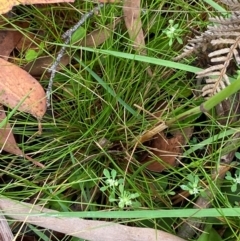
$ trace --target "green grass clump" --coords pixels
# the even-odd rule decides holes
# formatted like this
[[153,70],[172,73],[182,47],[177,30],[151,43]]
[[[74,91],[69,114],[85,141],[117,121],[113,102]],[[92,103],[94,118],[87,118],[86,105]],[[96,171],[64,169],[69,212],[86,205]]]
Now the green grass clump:
[[[212,209],[206,221],[208,230],[224,228],[231,237],[238,237],[238,217],[231,217],[230,208],[240,204],[236,192],[231,192],[232,183],[228,180],[224,181],[222,191],[215,179],[211,178],[213,172],[219,167],[221,154],[228,152],[223,147],[239,129],[232,123],[220,125],[212,108],[223,99],[240,89],[236,82],[218,95],[208,100],[193,95],[196,85],[194,73],[200,70],[190,61],[183,63],[176,63],[172,59],[181,52],[183,46],[192,35],[188,27],[203,30],[207,27],[209,16],[213,16],[224,10],[217,2],[207,1],[189,1],[185,0],[167,1],[153,0],[155,1],[142,1],[142,18],[146,44],[146,56],[136,53],[123,21],[113,30],[111,36],[95,48],[70,44],[67,48],[67,52],[71,57],[70,63],[59,71],[54,80],[51,108],[42,120],[43,132],[41,136],[34,136],[37,129],[37,121],[29,115],[16,112],[10,121],[15,124],[13,130],[21,149],[45,165],[45,169],[39,169],[27,161],[8,154],[2,155],[0,166],[2,174],[1,195],[20,201],[33,201],[37,204],[63,212],[70,216],[77,211],[90,211],[111,210],[132,210],[130,218],[116,213],[112,216],[100,216],[109,220],[141,227],[149,227],[175,233],[174,227],[178,227],[182,222],[181,217],[191,216],[193,204],[207,187],[213,194],[211,202]],[[61,35],[79,20],[82,14],[91,10],[94,6],[93,2],[76,0],[74,4],[45,5],[40,7],[18,6],[15,15],[6,21],[27,36],[33,32],[37,38],[32,40],[37,47],[33,52],[18,50],[11,60],[16,64],[23,66],[42,57],[54,58],[60,47],[64,45]],[[160,121],[152,117],[159,111],[160,103],[165,103],[166,107],[161,117],[172,129],[182,130],[187,127],[193,127],[193,137],[184,150],[180,166],[170,167],[162,173],[151,172],[140,161],[140,153],[147,149],[145,145],[135,146],[136,140],[141,134],[155,126]],[[75,38],[79,40],[96,29],[104,29],[107,24],[111,24],[116,17],[122,17],[121,4],[109,4],[84,23]],[[174,215],[158,216],[151,216],[152,213],[141,215],[141,210],[157,210],[167,210]],[[46,73],[36,77],[45,89],[48,85],[49,75]],[[189,191],[192,195],[186,197],[176,204],[174,201],[178,194],[182,194],[183,189]],[[46,239],[43,233],[29,225],[30,229],[34,231],[42,240]],[[219,210],[227,208],[221,218],[214,210]],[[17,27],[20,20],[26,23],[28,28]],[[208,112],[206,117],[200,109],[201,103]],[[173,26],[177,30],[177,34],[168,34]],[[153,70],[153,77],[146,71],[149,66]],[[237,148],[240,143],[235,143],[232,149]]]

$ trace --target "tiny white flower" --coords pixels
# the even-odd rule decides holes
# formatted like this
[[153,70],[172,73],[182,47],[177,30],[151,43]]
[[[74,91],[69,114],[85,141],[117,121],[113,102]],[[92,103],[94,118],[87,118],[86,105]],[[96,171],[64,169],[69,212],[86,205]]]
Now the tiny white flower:
[[193,195],[194,193],[194,195],[199,193],[199,192],[198,188],[194,187],[193,189],[189,190],[189,193]]
[[110,187],[114,186],[118,186],[118,181],[113,179],[107,179],[106,182]]

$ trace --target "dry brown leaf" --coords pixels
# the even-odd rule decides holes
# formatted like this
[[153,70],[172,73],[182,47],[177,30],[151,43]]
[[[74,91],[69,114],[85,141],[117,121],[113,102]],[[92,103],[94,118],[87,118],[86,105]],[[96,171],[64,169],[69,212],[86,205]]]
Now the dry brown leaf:
[[117,25],[118,24],[121,22],[122,18],[116,18],[113,23],[108,25],[103,28],[102,27],[99,29],[94,30],[90,33],[84,38],[79,42],[76,45],[87,47],[96,47],[102,44],[103,43],[112,35],[113,31]]
[[161,162],[153,159],[153,156],[149,155],[142,161],[145,162],[143,163],[153,161],[147,166],[147,170],[148,169],[155,172],[160,172],[167,168],[169,167],[167,166],[176,166],[177,162],[176,158],[181,152],[181,143],[183,140],[181,135],[173,137],[169,139],[167,139],[163,133],[159,134],[157,134],[153,140],[151,142],[151,147],[153,155],[158,157],[163,161]]
[[[27,64],[23,69],[29,73],[34,76],[42,76],[42,74],[46,72],[46,70],[52,66],[53,62],[53,58],[50,56],[42,56],[44,57],[39,57],[35,60]],[[60,63],[57,67],[56,70],[58,71],[62,69],[62,67],[68,65],[71,59],[69,55],[65,53],[61,59]]]
[[[141,1],[139,0],[125,0],[124,2],[123,9],[125,24],[127,28],[130,38],[134,43],[133,47],[134,47],[139,54],[146,55],[145,44],[144,36],[142,28],[141,13]],[[150,68],[148,66],[147,71],[148,75],[152,78],[153,74]]]
[[19,31],[9,30],[1,30],[0,33],[0,57],[5,58],[3,59],[7,60],[11,52],[13,51],[17,44],[20,40],[22,36],[22,35]]
[[142,28],[141,15],[140,0],[127,0],[125,1],[124,2],[123,10],[124,14],[124,18],[125,22],[130,38],[130,39],[134,41],[134,46],[136,50],[141,52],[143,50],[141,50],[145,45],[144,36]]
[[[155,136],[150,145],[151,151],[153,155],[148,154],[148,155],[144,157],[143,161],[144,163],[151,162],[148,166],[147,164],[147,169],[148,169],[155,172],[162,172],[162,171],[170,166],[175,166],[178,164],[177,161],[177,157],[181,158],[179,157],[182,152],[182,146],[184,146],[185,145],[192,134],[192,128],[185,128],[181,133],[180,131],[171,134],[175,135],[171,138],[167,138],[163,132],[160,133]],[[153,158],[153,156],[157,156],[162,160],[160,161],[159,161]]]
[[[147,169],[156,172],[160,172],[167,168],[171,166],[176,166],[181,158],[182,148],[188,141],[192,135],[193,131],[193,128],[187,127],[181,130],[170,130],[169,132],[173,137],[168,139],[164,133],[164,131],[168,126],[164,122],[162,118],[163,114],[169,111],[169,102],[161,100],[155,106],[156,110],[153,114],[149,113],[153,118],[159,121],[155,126],[145,131],[142,135],[137,138],[137,143],[133,146],[137,146],[141,143],[145,142],[147,147],[149,147],[151,152],[145,152],[140,158],[140,162],[146,163],[151,162],[147,165]],[[158,161],[156,157],[160,158]]]
[[39,49],[39,45],[41,42],[41,40],[37,38],[36,34],[32,33],[24,33],[26,34],[22,35],[21,39],[19,41],[16,46],[16,49],[22,53],[23,53],[28,50],[30,49],[37,50]]
[[12,108],[16,107],[22,100],[23,102],[18,109],[21,111],[26,112],[31,114],[38,119],[42,118],[46,111],[46,97],[45,92],[42,87],[37,80],[36,80],[30,75],[19,67],[0,58],[0,66],[1,70],[0,75],[0,103],[9,107]]
[[[34,164],[43,168],[45,166],[28,156],[23,153],[18,146],[15,140],[15,138],[12,132],[12,129],[9,123],[8,122],[1,128],[0,129],[0,148],[1,148],[0,152],[3,150],[7,152],[15,155],[24,157],[34,163]],[[6,115],[2,105],[0,105],[0,124],[6,117]]]
[[175,205],[179,203],[181,203],[189,197],[190,195],[189,191],[181,191],[172,197],[171,198],[172,204]]
[[[7,60],[11,52],[16,48],[19,50],[20,43],[24,41],[22,40],[27,38],[25,34],[24,36],[23,33],[17,29],[17,30],[12,28],[12,26],[7,24],[7,20],[3,19],[0,20],[0,24],[4,25],[9,30],[1,30],[0,33],[0,57],[1,57],[6,60]],[[20,28],[28,28],[30,24],[27,22],[21,21],[14,23]],[[29,36],[29,38],[34,39],[33,36]],[[8,18],[6,15],[6,19]],[[21,48],[20,51],[22,50]]]
[[22,4],[24,5],[26,4],[30,5],[35,4],[48,4],[53,3],[70,2],[74,2],[74,0],[1,0],[0,7],[0,14],[2,14],[6,13],[12,9],[12,7]]
[[[12,132],[12,129],[9,123],[5,123],[7,124],[1,128],[0,131],[0,142],[1,150],[5,150],[5,151],[18,156],[23,156],[23,154],[21,150],[18,147]],[[6,117],[6,115],[2,105],[0,105],[0,122],[2,122]]]

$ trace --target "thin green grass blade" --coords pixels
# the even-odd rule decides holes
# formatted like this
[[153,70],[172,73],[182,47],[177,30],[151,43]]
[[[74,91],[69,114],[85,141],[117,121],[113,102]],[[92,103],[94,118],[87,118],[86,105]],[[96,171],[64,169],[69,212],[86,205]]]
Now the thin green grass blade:
[[12,117],[21,105],[26,99],[29,95],[28,93],[12,110],[8,114],[0,123],[0,128],[5,127],[3,126],[7,126],[6,125],[11,117]]
[[[145,219],[162,218],[182,218],[193,217],[197,218],[208,217],[240,217],[240,208],[224,208],[220,209],[214,208],[210,208],[208,209],[196,209],[162,210],[148,210],[126,211],[110,211],[106,212],[100,211],[72,212],[45,213],[41,213],[38,211],[34,213],[27,213],[25,214],[21,213],[17,213],[13,215],[18,215],[23,216],[21,215],[31,216],[66,217],[89,218],[101,218],[128,219],[132,219],[141,218]],[[6,215],[11,215],[6,212],[3,213]]]
[[205,2],[209,5],[211,6],[217,11],[224,15],[228,14],[228,12],[222,7],[217,3],[215,2],[217,1],[209,0],[204,0],[204,2]]
[[119,97],[117,95],[107,84],[106,82],[105,82],[95,73],[88,67],[79,59],[76,58],[77,60],[94,78],[104,89],[108,91],[108,93],[112,95],[115,99],[116,98],[119,103],[127,110],[132,114],[135,116],[136,116],[139,114],[131,107]]
[[192,147],[188,150],[183,153],[183,156],[188,156],[192,153],[199,149],[200,149],[209,144],[212,144],[213,142],[228,136],[232,135],[236,133],[240,130],[236,129],[231,129],[229,130],[225,130],[222,132],[213,136],[212,136],[201,142],[200,142]]
[[[192,66],[186,64],[178,63],[177,62],[160,59],[155,58],[153,57],[149,57],[141,55],[137,55],[128,53],[121,52],[109,50],[97,49],[86,47],[80,47],[81,50],[98,53],[115,56],[116,57],[122,58],[144,62],[157,65],[186,71],[194,73],[200,72],[203,69]],[[78,49],[79,49],[79,47],[75,47]],[[75,48],[74,45],[72,48]]]

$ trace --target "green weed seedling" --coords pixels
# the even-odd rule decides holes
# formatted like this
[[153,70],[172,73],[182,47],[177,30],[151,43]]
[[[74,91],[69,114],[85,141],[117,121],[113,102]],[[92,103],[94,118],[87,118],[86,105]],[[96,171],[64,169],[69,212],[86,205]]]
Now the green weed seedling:
[[179,24],[174,24],[174,21],[173,20],[169,20],[169,27],[162,32],[165,33],[169,39],[169,46],[172,46],[173,42],[176,39],[177,40],[179,44],[183,44],[183,42],[181,38],[180,37],[180,36],[183,31],[180,27],[179,29]]
[[105,177],[102,177],[106,180],[104,180],[105,186],[104,186],[99,189],[103,192],[104,192],[108,190],[110,192],[109,197],[109,201],[112,202],[118,202],[118,204],[119,208],[130,207],[135,208],[140,207],[140,203],[134,199],[140,196],[138,193],[132,193],[128,191],[124,190],[124,179],[120,178],[121,179],[117,179],[117,171],[113,169],[110,173],[108,169],[104,169],[103,173]]
[[42,41],[39,46],[39,50],[37,51],[33,49],[28,49],[26,52],[25,57],[26,61],[30,62],[31,61],[35,60],[37,57],[43,53],[44,44]]
[[120,194],[118,199],[111,201],[118,201],[118,205],[120,208],[129,207],[137,208],[140,207],[140,203],[138,201],[134,201],[136,198],[140,196],[138,193],[130,193],[129,191],[125,191],[124,189],[124,185],[122,184],[120,184],[119,187]]
[[115,194],[115,189],[118,185],[123,183],[123,179],[116,179],[117,173],[115,169],[111,170],[111,174],[108,169],[104,169],[103,172],[103,173],[105,177],[103,178],[107,179],[105,181],[106,186],[101,187],[100,190],[103,192],[107,190],[108,189],[112,190]]
[[237,153],[236,151],[235,156],[239,161],[240,159],[240,153],[238,152]]
[[237,188],[237,185],[240,184],[240,169],[237,169],[233,177],[232,174],[229,172],[226,173],[225,179],[229,181],[231,181],[232,184],[231,189],[232,192],[236,192]]
[[200,179],[199,179],[198,175],[189,174],[187,177],[187,178],[189,181],[186,185],[182,185],[180,186],[182,190],[188,191],[191,195],[195,195],[200,194],[204,191],[199,184]]

